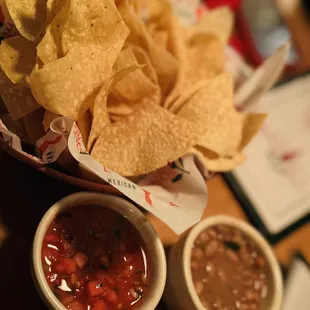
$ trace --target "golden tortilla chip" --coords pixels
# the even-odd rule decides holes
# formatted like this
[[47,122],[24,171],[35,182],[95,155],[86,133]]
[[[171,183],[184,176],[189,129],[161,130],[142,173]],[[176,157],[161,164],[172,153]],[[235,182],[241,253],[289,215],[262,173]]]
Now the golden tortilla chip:
[[0,47],[0,62],[1,68],[5,73],[10,80],[14,83],[18,83],[25,82],[25,78],[30,74],[36,62],[36,46],[33,42],[28,40],[21,36],[15,36],[2,41]]
[[[61,40],[63,54],[66,54],[69,50],[77,45],[101,44],[105,47],[109,46],[112,48],[122,42],[121,47],[129,32],[122,19],[117,9],[113,0],[91,0],[91,6],[89,0],[71,0],[70,13],[67,20],[65,22],[62,27],[62,42]],[[114,49],[118,50],[119,46]]]
[[119,11],[123,19],[130,30],[130,34],[128,38],[128,42],[141,47],[147,52],[156,71],[158,76],[160,85],[163,92],[165,93],[170,90],[176,78],[178,67],[178,62],[176,58],[170,53],[162,47],[156,45],[153,39],[147,29],[141,18],[138,17],[133,7],[129,1],[122,0],[118,6]]
[[194,81],[198,81],[202,79],[212,78],[219,74],[224,72],[225,59],[224,54],[224,45],[218,40],[211,36],[202,34],[197,34],[191,38],[188,47],[188,59],[190,66],[188,71],[186,74],[191,78],[195,78]]
[[47,64],[56,60],[66,55],[63,52],[61,47],[62,33],[65,21],[66,21],[70,12],[70,8],[71,0],[68,0],[60,9],[53,19],[51,23],[47,26],[46,31],[44,36],[40,42],[37,47],[37,55],[43,63],[43,64]]
[[109,83],[105,83],[101,88],[96,98],[94,106],[93,115],[93,121],[89,137],[87,146],[87,150],[90,151],[92,148],[93,144],[100,134],[102,129],[109,125],[110,125],[110,121],[109,114],[107,108],[107,97],[110,90],[111,85]]
[[46,3],[47,9],[47,15],[46,24],[50,24],[51,21],[59,11],[64,4],[65,4],[66,0],[47,0],[47,5]]
[[50,126],[53,121],[57,118],[61,116],[62,115],[56,114],[54,113],[46,110],[44,114],[43,120],[42,123],[43,126],[45,131],[46,132],[50,130]]
[[169,19],[172,14],[172,8],[170,2],[169,2],[165,0],[155,0],[151,1],[148,1],[146,6],[147,14],[146,22],[150,22],[151,23],[155,21],[157,23],[161,24],[165,24],[167,19]]
[[36,40],[44,29],[46,18],[46,0],[5,0],[9,13],[16,27],[22,36],[32,41]]
[[[160,90],[156,73],[145,51],[137,46],[131,46],[123,51],[118,58],[114,67],[116,72],[121,70],[127,66],[134,68],[133,70],[123,77],[120,81],[116,83],[112,91],[113,96],[119,99],[120,102],[136,104],[148,101],[150,103],[160,104]],[[116,114],[115,112],[111,112]]]
[[[175,90],[177,90],[177,85],[181,85],[185,78],[185,73],[187,66],[187,53],[184,39],[183,38],[182,28],[181,28],[177,17],[174,13],[169,2],[170,1],[161,0],[157,1],[151,1],[156,6],[160,8],[157,15],[153,13],[148,22],[147,20],[148,29],[150,32],[156,45],[162,46],[177,59],[179,64],[175,78],[173,82],[169,87],[168,91],[163,91],[164,95],[168,95],[167,99],[164,97],[161,103],[166,107],[165,103],[168,102],[173,101],[179,93]],[[160,36],[161,32],[164,35],[163,40],[167,41],[164,46],[156,40],[161,40],[161,37],[156,37],[157,32]]]
[[40,43],[38,44],[37,49],[37,55],[40,60],[43,64],[47,64],[51,62],[55,61],[62,56],[60,50],[60,44],[56,44],[56,36],[53,36],[53,30],[52,25],[48,25],[46,32]]
[[207,85],[211,82],[207,80],[203,80],[199,82],[191,88],[190,89],[186,89],[178,98],[177,100],[173,102],[171,108],[170,106],[169,111],[175,113],[177,115],[180,110],[187,102],[187,101],[191,100],[196,93],[207,86]]
[[163,100],[163,104],[166,108],[170,107],[171,103],[175,101],[178,97],[185,89],[183,86],[186,82],[187,77],[187,73],[189,69],[190,64],[188,56],[188,49],[183,38],[182,30],[175,15],[171,17],[167,26],[167,30],[169,35],[168,45],[168,49],[179,61],[179,66],[177,76],[174,84],[172,90],[167,98]]
[[109,113],[107,107],[107,102],[108,96],[114,86],[122,79],[131,72],[138,68],[131,62],[123,62],[125,54],[127,56],[127,51],[123,52],[119,56],[114,67],[114,70],[118,70],[104,83],[96,97],[92,114],[93,114],[93,121],[88,142],[87,149],[91,150],[94,142],[98,137],[104,127],[111,123],[110,122]]
[[189,43],[187,49],[186,60],[183,61],[180,70],[179,77],[174,89],[167,99],[163,106],[170,110],[171,110],[175,101],[179,99],[177,98],[194,87],[203,80],[211,79],[224,72],[224,47],[222,43],[214,37],[203,34],[196,34]]
[[233,105],[233,83],[231,75],[227,73],[225,73],[210,81],[207,86],[196,92],[194,96],[186,102],[180,110],[177,115],[185,118],[198,124],[205,132],[201,137],[198,143],[198,145],[210,150],[221,156],[232,156],[237,153],[242,139],[243,123],[244,118],[242,114],[237,112]]
[[129,115],[118,115],[110,113],[110,115],[109,113],[111,123],[114,123],[119,122],[125,120],[123,119]]
[[48,63],[66,55],[72,49],[81,45],[87,46],[92,45],[97,45],[97,48],[101,47],[105,51],[110,48],[110,54],[120,50],[124,42],[128,35],[129,31],[122,20],[115,6],[114,1],[110,0],[93,0],[89,6],[89,0],[68,0],[61,8],[49,26],[44,37],[38,47],[38,55],[44,64]]
[[246,159],[246,155],[239,153],[235,154],[235,156],[231,157],[220,157],[218,156],[214,153],[213,152],[203,148],[196,147],[189,152],[197,156],[197,157],[204,165],[208,170],[218,172],[226,172],[230,171],[234,169],[239,165],[243,163]]
[[230,8],[226,6],[221,6],[221,7],[206,11],[202,16],[198,24],[194,26],[187,32],[187,36],[189,37],[196,33],[196,32],[203,33],[217,37],[224,45],[226,45],[232,33],[234,25],[234,14]]
[[182,35],[182,29],[179,23],[178,17],[174,15],[172,11],[168,13],[167,18],[165,22],[160,29],[167,32],[168,33],[168,37],[167,48],[170,53],[179,61],[179,65],[182,65],[183,63],[186,59],[186,47],[185,42]]
[[243,128],[243,135],[241,143],[238,150],[242,151],[250,142],[257,134],[263,126],[264,122],[267,118],[267,114],[250,113],[245,115],[244,123]]
[[112,95],[114,94],[110,94],[107,100],[107,109],[109,114],[121,116],[126,116],[132,113],[137,106],[138,105],[129,104],[125,102],[119,100]]
[[143,73],[156,85],[160,84],[159,83],[157,74],[155,69],[148,54],[147,54],[145,50],[138,46],[132,45],[132,51],[138,63],[142,68],[143,69]]
[[136,176],[146,174],[166,165],[186,154],[191,147],[196,144],[201,133],[200,128],[193,123],[174,115],[157,105],[150,105],[142,104],[136,109],[134,113],[127,117],[123,120],[106,127],[101,133],[93,148],[91,155],[97,160],[108,168],[125,176]]
[[104,50],[96,45],[89,45],[74,48],[64,57],[46,65],[41,69],[36,66],[30,77],[30,83],[33,94],[39,103],[46,109],[52,112],[77,120],[80,118],[93,103],[94,96],[99,90],[103,83],[111,76],[112,68],[116,59],[118,52],[108,49]]
[[91,112],[88,109],[84,114],[77,122],[77,124],[80,130],[85,147],[87,147],[88,141],[89,138],[92,125],[92,120],[93,120]]
[[0,94],[6,106],[14,121],[19,119],[25,116],[40,107],[37,103],[32,94],[31,89],[22,84],[13,84],[7,77],[1,69],[0,71]]
[[152,36],[153,36],[154,43],[159,46],[164,47],[162,48],[167,49],[168,45],[168,33],[164,31],[155,31]]
[[132,68],[131,72],[124,76],[116,83],[108,98],[107,105],[108,112],[115,115],[125,116],[131,114],[137,106],[139,104],[148,102],[150,104],[159,104],[161,99],[157,76],[155,71],[145,51],[137,46],[129,45],[126,49],[121,52],[114,66],[114,71],[121,71],[128,66]]
[[157,45],[162,47],[165,49],[167,49],[168,41],[168,32],[164,30],[160,30],[156,29],[157,25],[155,24],[151,24],[147,28],[153,39],[156,46]]

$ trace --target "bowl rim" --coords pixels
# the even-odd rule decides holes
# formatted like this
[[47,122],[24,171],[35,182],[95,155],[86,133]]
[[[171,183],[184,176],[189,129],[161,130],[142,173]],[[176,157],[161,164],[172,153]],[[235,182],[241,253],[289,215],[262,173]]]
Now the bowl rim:
[[[153,280],[148,293],[144,302],[137,309],[144,310],[154,309],[160,300],[164,290],[166,279],[166,275],[167,269],[164,248],[155,230],[149,221],[147,221],[144,215],[138,208],[128,201],[119,197],[100,193],[86,192],[80,192],[67,196],[53,204],[44,215],[37,228],[34,239],[32,251],[32,260],[35,282],[41,296],[48,305],[48,306],[58,310],[67,310],[67,308],[59,301],[50,288],[45,277],[41,261],[41,253],[43,240],[48,227],[57,215],[60,214],[69,208],[85,204],[94,205],[101,205],[117,212],[124,216],[130,223],[136,227],[145,243],[148,252],[152,252],[155,257],[152,257],[152,262],[157,264],[156,268],[152,267],[152,276]],[[153,239],[152,245],[146,242],[146,238]]]
[[261,234],[253,227],[249,224],[239,219],[230,216],[218,215],[219,216],[214,216],[200,222],[190,231],[186,238],[183,249],[182,262],[182,266],[184,273],[186,286],[193,303],[198,310],[205,310],[205,308],[202,304],[195,290],[190,269],[190,256],[192,247],[196,239],[201,232],[207,228],[218,225],[224,224],[235,227],[245,233],[249,237],[254,240],[262,251],[270,266],[274,293],[270,310],[278,310],[281,308],[283,296],[283,282],[280,268],[274,253],[270,246]]

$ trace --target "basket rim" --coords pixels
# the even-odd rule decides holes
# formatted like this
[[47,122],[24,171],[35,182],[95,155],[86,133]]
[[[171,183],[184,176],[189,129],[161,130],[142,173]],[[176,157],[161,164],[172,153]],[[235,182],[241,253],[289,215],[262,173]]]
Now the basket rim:
[[98,192],[115,194],[116,195],[122,196],[124,195],[112,186],[108,184],[97,183],[92,181],[90,181],[61,172],[46,165],[41,164],[33,160],[29,157],[20,153],[14,149],[3,139],[2,135],[0,135],[0,150],[3,150],[16,159],[37,170],[43,173],[56,179],[84,189]]

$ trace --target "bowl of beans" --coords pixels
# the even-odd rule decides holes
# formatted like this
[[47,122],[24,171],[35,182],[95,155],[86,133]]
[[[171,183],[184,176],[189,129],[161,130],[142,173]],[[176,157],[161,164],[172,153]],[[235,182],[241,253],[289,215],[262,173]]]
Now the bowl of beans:
[[154,229],[137,207],[122,198],[95,193],[82,192],[68,196],[53,205],[44,216],[39,225],[34,239],[32,257],[32,265],[33,277],[40,296],[50,309],[63,310],[97,310],[118,309],[123,310],[140,309],[147,310],[154,309],[160,300],[164,289],[166,277],[166,262],[164,250],[161,242]]
[[201,222],[195,226],[179,240],[169,253],[167,281],[164,298],[170,309],[177,310],[195,309],[204,310],[281,310],[283,286],[280,268],[271,248],[267,242],[257,230],[242,221],[227,216],[215,216]]

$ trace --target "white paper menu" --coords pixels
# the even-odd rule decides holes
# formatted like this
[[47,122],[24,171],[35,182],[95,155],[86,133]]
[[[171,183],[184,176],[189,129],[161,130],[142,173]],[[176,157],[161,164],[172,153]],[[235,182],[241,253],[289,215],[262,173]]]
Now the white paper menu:
[[282,310],[290,310],[294,309],[299,310],[308,310],[310,307],[310,272],[309,268],[303,260],[299,259],[295,259],[292,266],[287,280],[284,297],[284,301]]
[[306,76],[294,80],[274,89],[265,96],[263,100],[250,107],[249,111],[268,113],[268,117],[262,130],[245,150],[248,160],[234,171],[234,175],[270,233],[277,234],[306,215],[310,213],[310,76]]

